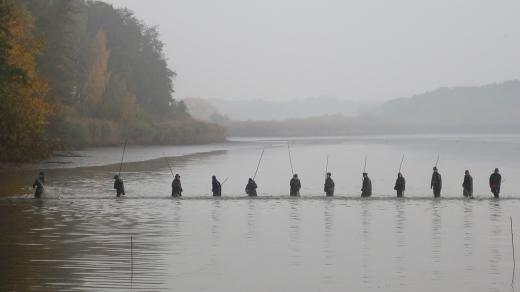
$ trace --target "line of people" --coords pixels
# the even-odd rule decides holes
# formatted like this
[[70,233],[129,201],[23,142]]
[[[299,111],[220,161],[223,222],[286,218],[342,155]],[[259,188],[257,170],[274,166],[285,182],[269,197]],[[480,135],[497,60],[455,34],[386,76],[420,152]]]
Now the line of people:
[[[438,171],[437,167],[433,167],[433,170],[430,187],[433,192],[433,196],[438,199],[441,195],[442,187],[442,179],[441,175]],[[489,178],[489,186],[495,198],[499,198],[501,184],[502,178],[497,167]],[[473,179],[468,170],[466,169],[462,185],[464,198],[473,198]],[[372,180],[368,177],[368,173],[364,172],[363,176],[361,192],[361,197],[372,197]],[[291,197],[296,197],[300,196],[301,183],[297,174],[294,174],[289,183],[290,189],[289,193]],[[403,197],[406,187],[406,180],[400,171],[395,182],[394,189],[398,198]],[[335,184],[331,173],[327,171],[324,186],[325,196],[330,197],[334,196]],[[180,175],[176,174],[172,184],[172,197],[181,197],[183,191],[180,179]],[[254,179],[249,178],[244,192],[251,197],[256,197],[258,187]],[[222,195],[222,184],[217,180],[216,176],[212,176],[212,190],[213,196],[218,197]],[[123,181],[117,174],[115,177],[114,188],[118,197],[125,194]]]
[[[489,178],[489,187],[495,198],[499,198],[502,178],[498,168],[496,168]],[[441,195],[442,187],[442,179],[441,175],[438,171],[437,167],[434,166],[430,186],[433,192],[433,196],[438,199]],[[473,179],[468,170],[466,169],[462,185],[464,198],[473,198]],[[44,172],[40,172],[33,184],[34,194],[35,198],[41,198],[44,191],[45,177]],[[331,172],[327,172],[325,177],[324,190],[326,197],[334,197],[335,185]],[[361,193],[361,197],[372,197],[372,182],[365,171],[363,174]],[[293,174],[289,184],[291,197],[296,197],[300,196],[301,183],[297,174]],[[406,180],[400,171],[396,178],[394,189],[398,197],[403,197],[406,187]],[[181,197],[183,192],[180,175],[176,174],[171,184],[172,190],[171,197]],[[114,188],[116,191],[116,196],[120,197],[125,195],[125,189],[123,180],[120,175],[114,175]],[[244,192],[249,196],[253,197],[257,196],[257,185],[253,178],[249,178]],[[217,180],[216,176],[212,176],[212,190],[213,196],[218,197],[222,196],[222,184]]]

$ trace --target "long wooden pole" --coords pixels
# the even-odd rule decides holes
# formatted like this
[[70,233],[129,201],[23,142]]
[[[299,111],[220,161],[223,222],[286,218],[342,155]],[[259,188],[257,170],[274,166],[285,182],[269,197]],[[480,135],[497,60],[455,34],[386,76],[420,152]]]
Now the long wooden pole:
[[365,173],[366,172],[367,158],[366,154],[364,160],[364,164],[363,173]]
[[263,157],[264,151],[266,149],[262,149],[261,155],[258,162],[257,167],[254,174],[253,179],[253,180],[255,179],[258,172],[261,161]]
[[292,174],[294,175],[294,171],[293,167],[291,153],[290,149],[290,145],[289,141],[287,145],[288,147],[288,152],[290,164]]
[[398,170],[399,174],[401,171],[404,159],[404,154],[403,154],[400,164],[399,171]]
[[125,141],[122,154],[119,170],[118,174],[120,177],[120,175],[122,168],[125,152],[126,150],[127,141],[126,139]]
[[225,183],[226,183],[229,178],[228,176],[221,184],[222,187]]
[[173,169],[172,168],[167,158],[165,156],[165,160],[173,177],[174,177]]
[[514,240],[513,227],[512,218],[510,215],[510,223],[511,239],[512,247],[513,265],[513,270],[512,282],[511,284],[513,288],[514,286],[514,282],[516,265],[515,252]]
[[440,160],[440,155],[438,155],[435,165],[436,168],[438,166],[439,158]]
[[326,164],[325,173],[325,177],[327,177],[328,169],[329,159],[329,155],[327,155],[326,158]]

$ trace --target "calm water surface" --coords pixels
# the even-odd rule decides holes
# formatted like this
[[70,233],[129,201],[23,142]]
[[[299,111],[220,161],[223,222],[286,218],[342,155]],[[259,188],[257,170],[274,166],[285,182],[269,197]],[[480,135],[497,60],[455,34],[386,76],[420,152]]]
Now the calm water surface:
[[[111,176],[117,171],[121,150],[116,148],[91,149],[55,158],[42,164],[2,172],[0,192],[0,291],[319,291],[513,291],[520,286],[514,278],[511,240],[510,219],[512,215],[515,240],[520,241],[520,197],[518,193],[520,170],[516,160],[520,153],[520,136],[396,136],[313,139],[296,139],[291,142],[293,163],[302,180],[302,198],[294,199],[286,197],[291,173],[285,139],[253,139],[218,145],[189,147],[129,147],[122,174],[126,182],[127,198],[114,199]],[[36,169],[47,169],[48,193],[44,200],[33,200],[26,185],[32,183]],[[439,153],[439,167],[444,180],[443,200],[432,200],[429,188],[431,169]],[[246,199],[242,192],[248,177],[254,172],[262,148],[266,151],[257,178],[261,198]],[[500,167],[504,179],[502,200],[491,200],[486,181],[494,167]],[[373,181],[375,197],[367,200],[358,198],[364,155],[368,157],[367,170]],[[167,156],[175,172],[181,173],[185,192],[183,199],[169,199],[171,175],[163,155]],[[407,179],[407,199],[395,199],[392,188],[403,152],[405,156],[403,171]],[[328,199],[322,197],[326,155],[336,183],[336,198]],[[463,200],[460,187],[465,169],[470,169],[474,177],[476,200]],[[209,198],[211,174],[230,179],[224,186],[224,197],[220,199]]]

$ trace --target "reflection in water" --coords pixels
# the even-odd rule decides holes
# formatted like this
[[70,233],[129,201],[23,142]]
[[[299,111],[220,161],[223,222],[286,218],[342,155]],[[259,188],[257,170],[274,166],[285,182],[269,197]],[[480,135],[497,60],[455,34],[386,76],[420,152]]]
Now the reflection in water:
[[441,237],[442,221],[440,214],[440,210],[442,207],[442,203],[439,199],[435,199],[431,201],[432,211],[432,232],[431,236],[432,252],[432,267],[433,267],[431,280],[435,288],[441,288],[442,273],[441,260],[441,253],[442,247],[441,243],[442,241]]
[[490,223],[489,236],[491,239],[490,246],[490,254],[491,256],[488,261],[489,263],[489,270],[490,284],[493,291],[499,291],[502,286],[503,288],[503,283],[500,283],[499,278],[501,271],[501,265],[502,257],[500,249],[502,238],[501,240],[502,227],[503,223],[502,216],[502,208],[499,200],[489,200],[489,221]]
[[333,239],[333,234],[334,212],[334,200],[326,200],[325,203],[324,216],[325,228],[325,232],[324,236],[325,244],[324,248],[325,256],[325,265],[329,266],[333,264],[334,256],[334,251],[332,245]]
[[474,241],[473,236],[473,203],[475,203],[471,200],[463,201],[464,215],[464,237],[463,248],[464,252],[465,272],[471,274],[474,269],[472,261],[473,255],[473,245]]
[[396,209],[395,218],[396,216],[395,226],[394,231],[395,229],[396,245],[397,249],[396,253],[393,257],[395,262],[397,266],[396,271],[396,278],[395,280],[399,283],[406,283],[405,260],[407,249],[406,245],[405,214],[405,201],[400,199],[395,202]]
[[291,265],[295,266],[299,266],[300,264],[301,251],[300,246],[301,242],[300,241],[300,223],[301,225],[300,212],[301,209],[300,204],[300,200],[294,199],[289,201],[290,210],[289,215],[289,248],[291,253],[290,258],[291,256]]
[[362,254],[363,258],[361,266],[362,266],[362,279],[365,286],[369,286],[372,282],[372,278],[371,274],[372,270],[370,266],[369,261],[371,250],[370,248],[371,234],[370,226],[372,213],[371,212],[371,205],[369,199],[365,199],[361,201],[361,219],[362,241]]

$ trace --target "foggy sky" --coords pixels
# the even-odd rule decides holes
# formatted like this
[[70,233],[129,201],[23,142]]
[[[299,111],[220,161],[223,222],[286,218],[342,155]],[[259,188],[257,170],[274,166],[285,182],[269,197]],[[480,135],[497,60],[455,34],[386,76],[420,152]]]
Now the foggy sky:
[[157,25],[166,45],[165,52],[171,66],[178,74],[175,84],[175,98],[193,97],[235,99],[288,99],[312,96],[329,95],[349,99],[371,101],[407,96],[445,86],[478,85],[520,78],[520,0],[361,0],[357,1],[339,0],[217,0],[106,0],[118,7],[128,7],[149,25]]

